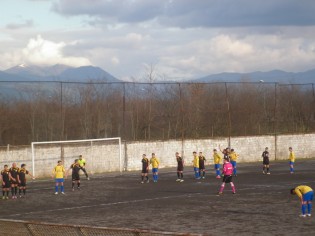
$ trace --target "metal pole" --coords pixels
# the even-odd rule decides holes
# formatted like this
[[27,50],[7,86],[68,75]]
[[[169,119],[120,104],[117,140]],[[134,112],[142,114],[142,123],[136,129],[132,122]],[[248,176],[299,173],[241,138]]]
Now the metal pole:
[[61,125],[60,140],[63,140],[63,135],[64,131],[63,133],[64,127],[63,112],[63,82],[60,82],[60,119]]
[[274,128],[273,126],[274,131],[275,149],[275,160],[277,160],[277,98],[278,100],[277,95],[277,87],[278,83],[275,83],[274,94],[275,99],[274,106]]
[[227,106],[228,116],[228,147],[231,148],[231,121],[230,106],[229,102],[228,93],[227,83],[225,81],[224,85],[225,83],[225,93]]
[[122,136],[123,140],[126,140],[126,132],[125,130],[126,128],[125,122],[126,118],[125,120],[126,108],[126,90],[125,85],[127,84],[123,83],[123,127]]

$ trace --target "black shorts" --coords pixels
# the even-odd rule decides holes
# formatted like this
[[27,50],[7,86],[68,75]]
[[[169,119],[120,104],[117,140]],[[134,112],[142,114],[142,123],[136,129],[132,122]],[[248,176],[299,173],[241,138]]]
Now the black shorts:
[[80,180],[80,175],[78,174],[74,174],[76,175],[72,175],[72,181],[76,181]]
[[10,188],[11,186],[11,182],[9,181],[5,181],[5,185],[4,186],[2,182],[2,188]]
[[19,187],[26,187],[26,181],[22,181],[19,183]]
[[15,181],[11,180],[11,185],[18,185],[19,184],[18,181]]
[[146,168],[143,168],[141,173],[145,174],[149,172],[150,171]]
[[263,161],[263,165],[269,165],[269,159],[264,159]]
[[183,171],[184,169],[183,165],[178,165],[177,170],[178,171]]
[[224,183],[228,183],[232,182],[232,175],[224,175],[223,180]]
[[203,164],[199,164],[199,169],[201,170],[205,169],[205,165]]

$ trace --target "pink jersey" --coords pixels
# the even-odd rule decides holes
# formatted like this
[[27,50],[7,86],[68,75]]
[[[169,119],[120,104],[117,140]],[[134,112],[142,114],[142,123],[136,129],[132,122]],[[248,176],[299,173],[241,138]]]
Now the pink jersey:
[[231,163],[229,162],[225,162],[227,163],[223,164],[223,174],[226,175],[232,175],[233,173],[233,167]]

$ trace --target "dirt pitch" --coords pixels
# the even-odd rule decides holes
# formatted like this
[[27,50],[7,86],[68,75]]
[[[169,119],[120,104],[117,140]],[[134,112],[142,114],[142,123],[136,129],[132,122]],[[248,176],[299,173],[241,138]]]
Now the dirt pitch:
[[92,176],[89,182],[83,176],[81,191],[72,192],[70,178],[65,181],[65,195],[54,195],[54,180],[41,180],[29,181],[27,197],[15,200],[0,200],[0,218],[41,222],[123,228],[133,228],[163,231],[197,233],[211,235],[315,235],[315,210],[314,216],[306,218],[300,218],[300,205],[297,197],[289,194],[289,189],[298,185],[305,184],[315,188],[315,159],[310,160],[298,160],[295,167],[296,173],[290,175],[288,162],[273,162],[271,168],[271,175],[262,175],[261,163],[238,164],[238,176],[233,179],[237,189],[237,194],[233,195],[228,184],[222,196],[217,195],[221,180],[215,179],[213,165],[208,168],[206,179],[202,180],[193,179],[192,167],[186,167],[184,174],[185,182],[181,183],[176,182],[176,174],[175,169],[164,169],[160,171],[160,178],[158,183],[140,184],[140,177],[139,172],[127,172],[121,176],[114,173]]

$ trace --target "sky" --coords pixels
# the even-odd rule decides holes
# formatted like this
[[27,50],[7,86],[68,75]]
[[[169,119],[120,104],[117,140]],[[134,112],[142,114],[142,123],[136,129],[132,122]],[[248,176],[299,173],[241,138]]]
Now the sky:
[[148,79],[149,74],[154,74],[154,79],[173,81],[191,79],[224,72],[235,72],[244,73],[256,71],[269,71],[277,69],[292,72],[306,71],[315,68],[315,0],[171,0],[2,0],[0,19],[0,71],[20,64],[33,65],[48,65],[63,64],[76,67],[86,65],[98,66],[119,79],[130,81],[140,81]]

